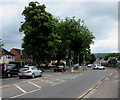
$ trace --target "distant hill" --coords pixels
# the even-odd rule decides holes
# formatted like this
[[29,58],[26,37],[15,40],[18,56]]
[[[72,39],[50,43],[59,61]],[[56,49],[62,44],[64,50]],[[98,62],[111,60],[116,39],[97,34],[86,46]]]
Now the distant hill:
[[97,59],[102,57],[103,58],[110,53],[91,53],[94,54]]

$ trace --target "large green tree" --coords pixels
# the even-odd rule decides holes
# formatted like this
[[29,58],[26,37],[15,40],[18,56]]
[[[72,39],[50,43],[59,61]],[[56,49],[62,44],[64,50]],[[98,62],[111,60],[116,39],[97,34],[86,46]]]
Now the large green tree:
[[[65,20],[61,19],[57,19],[59,20],[57,24],[58,24],[58,26],[56,30],[56,34],[58,34],[61,38],[62,43],[60,44],[58,48],[59,48],[59,51],[58,51],[56,56],[59,62],[60,58],[61,60],[63,56],[59,56],[62,55],[64,55],[65,58],[65,55],[64,53],[67,49],[69,52],[70,56],[72,54],[70,54],[73,50],[74,53],[75,61],[77,61],[79,55],[80,56],[87,55],[89,53],[90,55],[90,44],[93,43],[94,36],[92,34],[84,24],[84,21],[80,19],[76,20],[74,16],[73,18],[65,18]],[[80,57],[81,58],[80,60],[84,59],[81,57]],[[71,57],[67,59],[69,59],[72,57],[68,56]]]
[[56,27],[56,22],[51,13],[50,13],[45,10],[46,6],[45,5],[41,5],[37,2],[31,2],[30,1],[29,6],[25,7],[24,11],[22,12],[23,16],[24,14],[25,20],[21,26],[21,30],[24,31],[25,37],[23,38],[23,42],[22,46],[27,54],[30,55],[32,55],[34,60],[37,64],[39,64],[45,61],[49,61],[50,59],[50,58],[56,50],[56,44],[59,44],[60,40],[60,37],[54,34],[54,31]]

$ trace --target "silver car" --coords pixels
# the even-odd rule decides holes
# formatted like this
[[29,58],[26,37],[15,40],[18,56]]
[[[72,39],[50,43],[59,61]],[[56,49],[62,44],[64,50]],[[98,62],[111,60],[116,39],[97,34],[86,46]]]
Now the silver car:
[[105,66],[97,65],[96,64],[93,68],[95,71],[95,69],[104,70],[105,68]]
[[25,66],[27,67],[22,67],[19,71],[18,75],[20,79],[24,77],[29,77],[34,78],[36,76],[40,76],[41,77],[43,73],[42,72],[42,71],[34,66]]

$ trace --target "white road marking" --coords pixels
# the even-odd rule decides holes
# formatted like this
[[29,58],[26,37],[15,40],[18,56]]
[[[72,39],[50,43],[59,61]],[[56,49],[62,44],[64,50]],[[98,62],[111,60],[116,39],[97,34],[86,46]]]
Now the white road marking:
[[[57,85],[64,82],[65,81],[62,81],[55,84],[56,85]],[[53,86],[55,85],[50,85]]]
[[70,79],[78,78],[77,77],[79,76],[75,76],[71,78]]
[[15,98],[28,94],[41,90],[40,88],[29,92],[28,92],[18,95],[11,97],[9,98]]
[[0,89],[11,86],[9,85],[4,85],[6,86],[1,86]]
[[49,77],[52,79],[60,81],[64,81],[63,80],[56,78]]
[[27,82],[39,88],[41,88],[41,86],[39,86],[29,81]]
[[16,87],[24,93],[28,93],[16,84],[14,84]]
[[39,79],[39,80],[47,83],[50,83],[54,85],[56,84],[50,81]]

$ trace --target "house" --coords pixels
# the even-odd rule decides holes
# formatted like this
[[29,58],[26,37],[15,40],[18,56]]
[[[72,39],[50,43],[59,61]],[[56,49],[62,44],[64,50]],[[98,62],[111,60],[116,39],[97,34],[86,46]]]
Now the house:
[[21,53],[20,49],[14,48],[13,47],[10,51],[10,53],[14,54],[15,56],[15,61],[21,61]]
[[24,52],[25,51],[20,49],[14,48],[13,47],[10,51],[11,53],[15,55],[15,61],[22,61],[26,63],[32,63],[33,62],[32,58],[33,57],[28,55]]
[[4,48],[0,48],[0,63],[9,63],[9,61],[14,61],[15,59],[15,55],[11,53],[5,49]]

